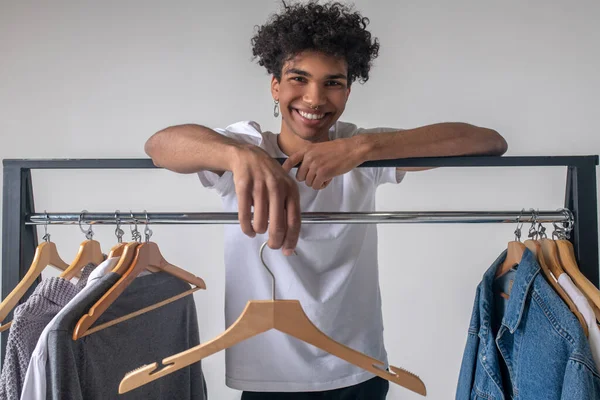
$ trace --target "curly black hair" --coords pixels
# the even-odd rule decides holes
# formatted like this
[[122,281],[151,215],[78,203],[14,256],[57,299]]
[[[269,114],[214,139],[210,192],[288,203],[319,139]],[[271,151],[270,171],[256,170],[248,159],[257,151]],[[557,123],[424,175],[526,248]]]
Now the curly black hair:
[[369,79],[369,71],[372,65],[372,61],[378,56],[379,44],[377,38],[372,38],[370,32],[365,30],[370,20],[348,6],[338,2],[328,3],[321,5],[312,0],[307,3],[300,3],[288,5],[283,1],[283,11],[279,14],[272,15],[265,25],[255,27],[257,31],[255,35],[251,40],[253,59],[258,58],[258,64],[265,67],[269,74],[273,74],[277,80],[281,80],[282,68],[285,62],[290,60],[302,51],[311,50],[345,59],[348,67],[348,83],[350,84],[358,78],[362,84]]

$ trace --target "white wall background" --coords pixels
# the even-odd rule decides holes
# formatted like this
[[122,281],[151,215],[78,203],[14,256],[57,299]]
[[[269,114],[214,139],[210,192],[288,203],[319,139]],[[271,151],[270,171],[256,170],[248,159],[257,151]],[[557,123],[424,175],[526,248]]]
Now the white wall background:
[[[273,118],[267,72],[251,62],[250,39],[254,27],[279,8],[276,0],[176,1],[91,1],[17,2],[1,0],[0,9],[0,158],[101,158],[144,157],[143,143],[151,134],[167,126],[191,121],[219,128],[238,120],[255,119],[266,129],[278,131],[278,121]],[[600,108],[599,1],[468,1],[358,1],[357,8],[370,17],[372,34],[381,40],[381,52],[366,86],[356,84],[343,119],[366,127],[391,126],[406,128],[442,121],[464,121],[497,129],[509,141],[509,155],[576,155],[600,153],[596,117]],[[418,373],[427,385],[430,399],[449,399],[454,394],[475,289],[484,271],[512,237],[513,225],[389,225],[380,227],[380,264],[387,346],[391,363]],[[442,169],[411,174],[401,186],[385,185],[377,194],[380,210],[490,210],[531,208],[555,209],[563,205],[565,168]],[[196,178],[158,170],[146,171],[37,171],[33,173],[37,211],[64,211],[94,210],[220,211],[218,195],[202,188]],[[223,331],[223,246],[220,226],[154,227],[155,237],[166,258],[204,278],[209,289],[195,294],[202,340],[210,339]],[[224,353],[220,353],[202,361],[212,399],[238,399],[239,393],[224,386]],[[71,260],[83,236],[76,227],[54,226],[50,230],[64,260]],[[113,227],[97,227],[96,234],[106,250],[115,243]],[[421,398],[399,387],[392,387],[388,399]]]

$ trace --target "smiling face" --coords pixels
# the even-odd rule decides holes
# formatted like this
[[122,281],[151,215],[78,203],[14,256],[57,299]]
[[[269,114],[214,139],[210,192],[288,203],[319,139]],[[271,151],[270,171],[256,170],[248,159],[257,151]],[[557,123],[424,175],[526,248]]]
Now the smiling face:
[[280,82],[273,76],[271,84],[273,98],[279,101],[282,118],[281,136],[288,142],[297,142],[306,141],[315,143],[328,140],[328,130],[336,122],[343,112],[350,93],[347,66],[345,60],[314,51],[305,51],[300,53],[283,65]]

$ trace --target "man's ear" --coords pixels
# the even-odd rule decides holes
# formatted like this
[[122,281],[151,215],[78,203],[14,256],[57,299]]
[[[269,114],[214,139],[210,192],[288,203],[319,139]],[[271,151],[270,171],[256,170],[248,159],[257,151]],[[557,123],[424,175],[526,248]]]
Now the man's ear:
[[278,79],[273,75],[272,77],[271,84],[271,90],[273,98],[278,100],[279,98],[279,87],[280,83]]

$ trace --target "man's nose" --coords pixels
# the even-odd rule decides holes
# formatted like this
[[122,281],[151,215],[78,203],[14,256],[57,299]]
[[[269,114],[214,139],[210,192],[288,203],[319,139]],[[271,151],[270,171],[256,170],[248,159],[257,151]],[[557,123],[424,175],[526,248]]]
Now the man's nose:
[[311,107],[321,106],[326,103],[326,98],[324,89],[318,85],[312,84],[313,85],[308,85],[305,93],[303,97],[303,101]]

